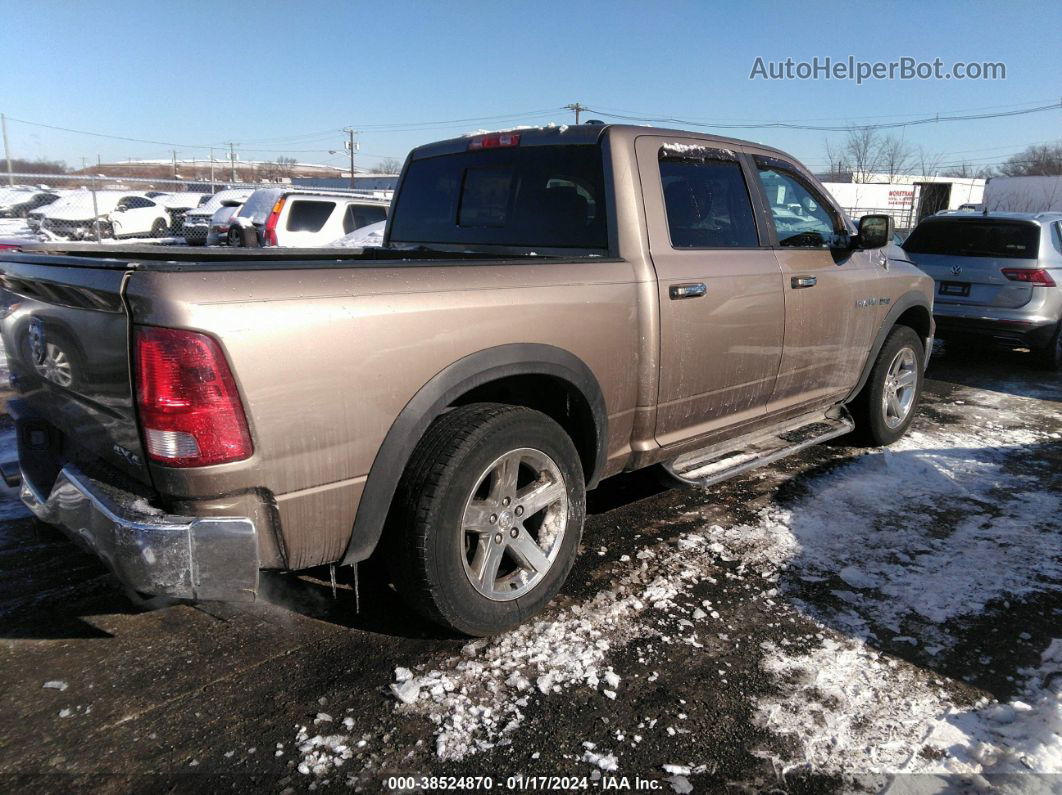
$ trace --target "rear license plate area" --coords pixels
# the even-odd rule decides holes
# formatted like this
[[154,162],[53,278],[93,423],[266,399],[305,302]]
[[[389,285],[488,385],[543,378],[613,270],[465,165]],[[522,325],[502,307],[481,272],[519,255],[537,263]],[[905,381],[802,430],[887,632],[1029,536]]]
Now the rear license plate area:
[[939,294],[949,296],[968,297],[970,292],[970,283],[946,282],[940,282]]

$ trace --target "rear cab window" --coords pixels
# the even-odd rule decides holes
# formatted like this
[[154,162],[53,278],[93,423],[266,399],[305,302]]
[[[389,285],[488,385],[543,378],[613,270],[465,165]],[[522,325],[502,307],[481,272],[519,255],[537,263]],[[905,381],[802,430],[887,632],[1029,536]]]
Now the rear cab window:
[[416,159],[410,162],[394,208],[390,236],[391,243],[430,245],[434,243],[460,245],[465,248],[478,244],[522,248],[569,248],[603,253],[608,251],[608,232],[605,217],[605,183],[601,147],[596,144],[552,144],[546,145],[476,150]]
[[910,253],[935,254],[957,256],[1006,258],[1011,259],[1036,259],[1039,255],[1040,228],[1036,224],[1000,219],[947,219],[922,221],[903,243],[903,249]]

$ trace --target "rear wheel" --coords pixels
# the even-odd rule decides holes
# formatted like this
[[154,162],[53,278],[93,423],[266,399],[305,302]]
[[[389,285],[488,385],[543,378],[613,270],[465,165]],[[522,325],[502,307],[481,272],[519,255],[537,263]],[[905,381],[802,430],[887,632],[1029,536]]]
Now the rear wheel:
[[585,488],[579,456],[566,432],[545,414],[525,408],[494,404],[474,404],[452,410],[435,421],[415,451],[397,490],[388,529],[388,563],[399,591],[412,607],[429,619],[467,635],[484,636],[510,629],[542,609],[561,587],[574,561],[585,514]]
[[913,421],[922,391],[925,354],[922,340],[910,327],[897,326],[892,329],[877,356],[866,385],[851,407],[857,426],[857,435],[870,445],[879,446],[891,444],[903,436]]
[[168,224],[162,219],[156,219],[152,225],[150,235],[155,238],[166,236],[168,229]]
[[1062,322],[1059,323],[1053,334],[1045,345],[1034,349],[1033,353],[1039,366],[1045,369],[1055,371],[1062,369]]

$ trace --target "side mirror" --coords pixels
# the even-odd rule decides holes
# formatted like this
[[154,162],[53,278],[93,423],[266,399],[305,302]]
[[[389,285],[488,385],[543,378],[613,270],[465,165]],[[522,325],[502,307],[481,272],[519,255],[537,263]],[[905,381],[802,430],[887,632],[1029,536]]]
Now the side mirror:
[[861,250],[879,249],[885,246],[890,242],[892,234],[892,216],[881,214],[861,216],[858,225],[858,233],[853,240],[854,248]]

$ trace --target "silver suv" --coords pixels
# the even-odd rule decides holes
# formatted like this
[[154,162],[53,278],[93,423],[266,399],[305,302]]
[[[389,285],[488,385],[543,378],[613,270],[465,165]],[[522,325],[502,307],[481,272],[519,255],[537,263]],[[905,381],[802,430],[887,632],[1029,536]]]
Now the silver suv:
[[986,213],[974,215],[967,212],[936,215],[923,220],[902,245],[909,258],[936,281],[934,312],[938,337],[956,339],[976,335],[1030,348],[1044,366],[1057,370],[1062,366],[1062,213]]

